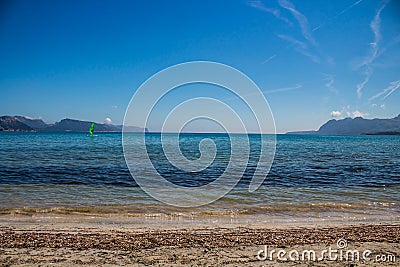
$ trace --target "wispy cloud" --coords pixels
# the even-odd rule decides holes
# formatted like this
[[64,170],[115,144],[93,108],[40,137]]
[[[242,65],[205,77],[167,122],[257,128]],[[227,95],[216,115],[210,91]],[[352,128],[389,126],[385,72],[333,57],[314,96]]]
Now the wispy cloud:
[[292,23],[287,18],[282,16],[279,9],[267,7],[259,0],[248,1],[248,5],[257,9],[271,14],[277,18],[278,19],[290,25],[292,25]]
[[[290,91],[302,88],[303,86],[303,85],[299,83],[292,86],[285,87],[268,90],[262,91],[263,95],[276,93]],[[250,94],[241,95],[241,97],[258,96],[259,96],[259,93],[248,93]],[[225,101],[232,100],[236,100],[239,98],[236,96],[232,97],[229,97],[224,99]]]
[[325,77],[325,79],[323,79],[327,82],[324,84],[327,89],[332,92],[338,94],[338,91],[333,85],[335,81],[335,76],[331,74],[327,74],[323,73],[323,74]]
[[302,34],[306,40],[307,40],[312,44],[317,47],[317,43],[313,37],[309,27],[308,19],[301,13],[297,10],[296,10],[294,5],[290,2],[287,0],[279,0],[279,4],[281,7],[286,9],[290,11],[295,19],[296,19],[300,27]]
[[365,86],[369,81],[369,80],[372,75],[372,68],[370,66],[366,66],[366,69],[364,73],[365,74],[365,78],[364,79],[361,83],[357,84],[356,88],[357,96],[360,98],[362,95],[362,91]]
[[295,49],[299,52],[305,56],[309,58],[314,62],[316,63],[320,63],[321,62],[318,56],[315,55],[308,50]]
[[[307,43],[314,47],[318,46],[309,28],[308,19],[300,12],[299,12],[291,2],[287,0],[278,0],[278,1],[280,7],[289,11],[298,23],[302,35],[306,42],[302,42],[293,38],[289,36],[283,35],[279,35],[277,36],[291,43],[290,45],[280,50],[286,49],[291,46],[294,45],[296,51],[309,58],[316,63],[320,63],[320,59],[313,53],[309,50]],[[265,12],[272,14],[277,18],[291,25],[293,25],[288,18],[282,16],[280,9],[267,7],[259,0],[249,1],[248,4],[249,6],[253,7]],[[261,64],[264,64],[270,61],[278,55],[276,53],[270,57],[262,62]]]
[[265,91],[262,92],[265,94],[269,94],[281,92],[290,91],[302,88],[304,86],[301,84],[296,84],[296,85],[288,87],[279,88]]
[[277,36],[282,39],[288,41],[294,45],[303,49],[308,49],[308,48],[307,44],[296,39],[290,36],[285,35],[281,34],[278,34]]
[[374,40],[370,44],[370,50],[368,55],[363,59],[359,65],[359,68],[363,67],[365,69],[364,73],[365,77],[363,81],[357,85],[356,93],[359,98],[362,96],[362,91],[368,82],[373,72],[371,65],[378,56],[380,49],[379,51],[380,42],[382,38],[380,29],[381,27],[381,13],[386,6],[389,1],[384,1],[381,5],[376,12],[374,17],[370,24],[370,27],[374,35]]
[[279,34],[281,35],[276,35],[280,38],[289,42],[294,46],[296,51],[309,58],[316,63],[320,63],[320,59],[309,50],[308,45],[304,42],[298,40],[292,37],[285,35]]
[[261,64],[264,64],[270,61],[276,57],[278,55],[275,54],[273,55],[267,59],[262,62]]
[[[287,0],[279,0],[279,5],[283,8],[290,11],[295,18],[298,22],[304,38],[309,41],[312,45],[316,46],[317,43],[311,33],[318,30],[324,26],[328,21],[332,21],[348,11],[362,2],[364,0],[358,0],[353,3],[337,13],[336,15],[328,19],[310,31],[309,26],[308,20],[303,14],[296,10],[293,4]],[[273,8],[266,8],[260,0],[258,0],[249,2],[249,5],[253,7],[264,11],[273,14],[278,18],[292,25],[292,23],[286,18],[282,17],[279,9]],[[298,51],[301,53],[303,52],[303,55],[309,56],[314,62],[320,62],[319,58],[314,55],[308,51]],[[274,55],[267,59],[260,64],[265,64],[277,56],[277,52]],[[328,64],[333,64],[334,59],[326,55]],[[279,50],[283,50],[288,48],[292,45],[286,47]]]
[[391,82],[390,81],[390,85],[382,91],[379,93],[375,95],[370,98],[369,97],[369,101],[371,101],[382,96],[383,96],[383,99],[385,99],[389,96],[399,88],[400,88],[400,80],[395,81]]
[[352,4],[338,13],[335,17],[339,16],[343,14],[355,6],[361,3],[363,0],[360,0],[356,1]]
[[328,23],[328,22],[333,20],[337,18],[347,12],[354,7],[361,3],[364,0],[358,0],[356,1],[342,10],[340,11],[335,15],[327,19],[322,23],[316,27],[312,29],[312,33],[313,32],[317,30],[318,30]]
[[365,64],[369,64],[375,59],[378,54],[379,48],[379,43],[381,39],[381,35],[380,30],[381,20],[380,16],[382,11],[386,5],[388,3],[384,3],[378,10],[370,24],[370,27],[373,32],[374,36],[374,40],[371,44],[372,49],[370,55],[366,60]]

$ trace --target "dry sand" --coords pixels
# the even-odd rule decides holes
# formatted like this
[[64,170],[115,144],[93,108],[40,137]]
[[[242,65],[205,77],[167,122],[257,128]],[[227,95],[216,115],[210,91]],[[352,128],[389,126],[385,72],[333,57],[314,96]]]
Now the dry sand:
[[[0,224],[0,264],[4,266],[22,265],[27,266],[39,266],[104,265],[163,266],[327,266],[400,266],[400,224],[361,224],[340,226],[327,224],[323,225],[276,225],[268,227],[241,227],[237,225],[230,227],[201,227],[175,228],[163,227],[162,221],[157,227],[146,228],[129,225],[78,223],[18,223],[2,220]],[[360,253],[361,261],[329,260],[325,254],[325,259],[320,261],[310,261],[306,260],[290,261],[278,260],[275,252],[273,260],[260,261],[257,257],[257,253],[268,245],[268,249],[283,250],[289,253],[292,249],[301,253],[305,250],[315,250],[318,259],[322,250],[330,248],[337,249],[337,241],[342,238],[347,241],[348,246],[341,250],[345,251],[357,249]],[[361,253],[366,250],[371,250],[370,261],[362,260]],[[386,261],[377,261],[376,256],[386,256]]]

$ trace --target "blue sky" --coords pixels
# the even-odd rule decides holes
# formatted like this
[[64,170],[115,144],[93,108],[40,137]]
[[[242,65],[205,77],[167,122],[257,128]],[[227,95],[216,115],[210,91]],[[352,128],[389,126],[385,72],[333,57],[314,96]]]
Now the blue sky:
[[[40,117],[49,122],[54,122],[66,117],[103,122],[107,117],[117,124],[122,123],[125,110],[135,90],[148,78],[157,72],[172,65],[188,61],[201,60],[220,62],[236,68],[249,76],[263,91],[272,109],[278,132],[315,129],[329,119],[359,116],[368,118],[397,116],[400,112],[400,24],[400,4],[395,1],[316,1],[273,0],[268,1],[35,1],[1,1],[0,8],[0,114]],[[212,86],[194,86],[191,90],[175,94],[173,100],[184,100],[193,96],[214,96],[223,100],[232,101],[223,93],[216,93]],[[152,127],[157,128],[156,121]]]

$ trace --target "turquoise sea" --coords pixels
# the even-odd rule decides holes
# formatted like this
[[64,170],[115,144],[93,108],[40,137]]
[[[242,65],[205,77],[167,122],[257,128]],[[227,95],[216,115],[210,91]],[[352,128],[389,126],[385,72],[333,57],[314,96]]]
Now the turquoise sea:
[[[113,214],[125,216],[133,216],[165,214],[218,215],[230,214],[238,215],[270,216],[276,218],[315,218],[319,219],[340,218],[367,220],[398,220],[400,216],[400,136],[351,136],[277,135],[277,143],[274,161],[271,169],[263,184],[257,191],[250,193],[247,188],[258,160],[258,147],[259,135],[250,135],[251,153],[249,158],[244,158],[248,163],[246,171],[233,191],[221,199],[209,205],[188,209],[169,206],[155,200],[142,191],[130,174],[124,158],[120,133],[99,133],[93,139],[85,133],[10,133],[0,133],[0,215],[5,216],[16,214],[31,216],[33,214]],[[146,138],[149,155],[154,166],[164,178],[179,186],[194,187],[210,183],[221,175],[229,162],[230,150],[229,136],[222,134],[181,134],[179,139],[182,153],[189,159],[199,158],[199,142],[205,138],[213,139],[217,152],[214,162],[205,170],[200,172],[186,172],[178,169],[169,163],[163,152],[159,134],[149,134]],[[129,133],[129,138],[133,143],[139,135]],[[138,155],[136,164],[140,169],[142,156]]]

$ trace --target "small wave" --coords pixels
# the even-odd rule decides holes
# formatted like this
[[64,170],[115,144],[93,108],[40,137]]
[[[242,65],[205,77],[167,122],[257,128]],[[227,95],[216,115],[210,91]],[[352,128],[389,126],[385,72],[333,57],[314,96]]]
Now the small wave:
[[359,203],[299,203],[293,204],[291,203],[271,205],[261,205],[257,206],[251,205],[238,205],[233,208],[227,208],[223,206],[216,205],[212,205],[206,208],[179,208],[170,206],[153,204],[128,205],[108,204],[89,206],[80,206],[76,207],[70,206],[40,207],[6,207],[0,208],[0,215],[20,215],[31,216],[40,214],[67,215],[101,216],[108,217],[112,216],[125,217],[195,217],[200,216],[217,217],[249,215],[278,215],[287,214],[285,215],[296,214],[297,216],[306,215],[312,213],[333,213],[337,212],[358,214],[371,213],[377,210],[390,208],[392,212],[400,213],[400,204],[391,202],[361,202]]

